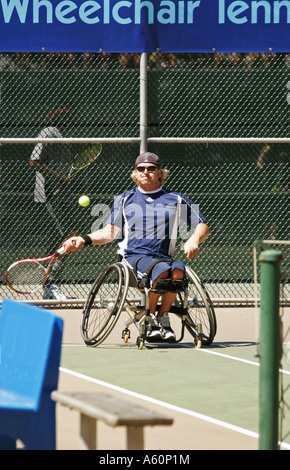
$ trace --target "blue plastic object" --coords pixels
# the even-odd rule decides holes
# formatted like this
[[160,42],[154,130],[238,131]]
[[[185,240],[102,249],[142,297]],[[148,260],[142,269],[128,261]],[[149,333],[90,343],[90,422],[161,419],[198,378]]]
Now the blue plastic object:
[[0,449],[14,448],[17,439],[21,440],[27,449],[40,450],[54,450],[56,445],[55,416],[55,404],[50,397],[51,392],[57,389],[58,382],[63,324],[63,320],[52,313],[36,307],[6,299],[4,298],[0,315]]

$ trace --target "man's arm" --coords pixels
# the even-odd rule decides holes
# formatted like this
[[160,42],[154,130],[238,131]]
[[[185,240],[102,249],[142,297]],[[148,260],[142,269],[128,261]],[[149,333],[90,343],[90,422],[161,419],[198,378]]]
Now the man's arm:
[[[92,233],[88,234],[92,241],[92,245],[102,245],[107,244],[113,242],[117,235],[120,229],[116,226],[112,224],[108,224],[103,228],[98,230]],[[85,244],[85,240],[80,236],[75,236],[77,237],[72,237],[65,241],[63,245],[67,254],[71,252],[77,251]]]
[[70,181],[70,179],[66,176],[59,173],[52,169],[44,163],[40,163],[35,160],[30,160],[29,163],[29,165],[33,167],[37,170],[50,176],[52,176],[56,179],[68,184]]
[[203,242],[209,235],[209,229],[206,223],[199,223],[196,227],[195,231],[185,243],[184,246],[184,252],[186,255],[188,260],[191,259],[195,259],[198,254],[199,248],[199,244]]

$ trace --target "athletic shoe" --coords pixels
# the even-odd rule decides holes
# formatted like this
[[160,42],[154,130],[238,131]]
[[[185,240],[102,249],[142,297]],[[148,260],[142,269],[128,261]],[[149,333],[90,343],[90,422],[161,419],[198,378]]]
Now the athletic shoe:
[[60,288],[56,286],[51,284],[46,284],[48,285],[43,286],[43,299],[47,299],[52,300],[50,299],[62,300],[66,300],[67,298]]
[[157,322],[155,318],[152,318],[149,323],[148,326],[148,328],[146,332],[146,339],[150,340],[157,341],[162,339],[161,333],[161,329]]
[[161,332],[162,338],[169,342],[177,340],[174,332],[171,327],[169,317],[167,312],[166,312],[162,314],[162,316],[157,318],[157,320],[159,324],[161,327]]

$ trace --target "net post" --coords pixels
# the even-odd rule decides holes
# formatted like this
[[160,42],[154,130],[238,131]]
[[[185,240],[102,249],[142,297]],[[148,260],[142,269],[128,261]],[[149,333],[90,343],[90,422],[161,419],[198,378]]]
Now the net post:
[[279,302],[280,278],[280,263],[282,259],[282,252],[273,250],[267,250],[260,253],[259,260],[261,263],[261,300],[260,307],[261,311],[260,326],[260,364],[259,415],[259,450],[278,450],[279,409],[279,368],[281,351],[280,338]]
[[148,125],[147,118],[147,85],[148,87],[147,78],[147,53],[145,52],[140,55],[140,154],[147,151],[147,129]]

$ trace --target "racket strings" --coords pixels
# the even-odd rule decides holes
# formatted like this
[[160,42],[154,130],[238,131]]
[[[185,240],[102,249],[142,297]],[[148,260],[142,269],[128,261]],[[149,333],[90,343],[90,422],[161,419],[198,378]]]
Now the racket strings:
[[10,286],[18,292],[22,293],[31,292],[35,291],[43,285],[46,279],[46,271],[42,265],[37,262],[29,261],[23,261],[25,262],[18,263],[11,267],[7,274],[7,281]]
[[80,154],[73,164],[73,168],[77,169],[81,169],[84,168],[94,161],[102,150],[102,148],[99,144],[95,144],[90,147],[90,148],[86,149],[83,153]]

